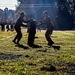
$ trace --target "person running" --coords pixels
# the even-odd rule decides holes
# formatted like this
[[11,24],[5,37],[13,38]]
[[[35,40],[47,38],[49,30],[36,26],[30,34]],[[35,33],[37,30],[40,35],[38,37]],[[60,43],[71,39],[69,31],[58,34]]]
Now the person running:
[[15,25],[15,29],[17,34],[14,39],[13,41],[15,44],[19,44],[20,41],[22,37],[21,26],[23,26],[23,22],[26,23],[27,23],[31,20],[25,21],[24,18],[25,14],[22,12],[20,15],[20,16],[17,21]]
[[52,39],[51,40],[51,36],[53,32],[53,23],[51,21],[50,17],[48,13],[48,11],[44,11],[43,13],[44,17],[43,21],[41,21],[41,24],[45,24],[47,28],[45,35],[45,37],[47,41],[49,46],[52,46],[54,43]]

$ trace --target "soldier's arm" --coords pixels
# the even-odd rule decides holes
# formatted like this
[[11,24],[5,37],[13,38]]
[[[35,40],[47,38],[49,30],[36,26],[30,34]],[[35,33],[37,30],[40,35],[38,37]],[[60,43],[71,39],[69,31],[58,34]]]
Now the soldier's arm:
[[25,20],[27,21],[23,20],[24,23],[29,23],[31,21],[29,20]]

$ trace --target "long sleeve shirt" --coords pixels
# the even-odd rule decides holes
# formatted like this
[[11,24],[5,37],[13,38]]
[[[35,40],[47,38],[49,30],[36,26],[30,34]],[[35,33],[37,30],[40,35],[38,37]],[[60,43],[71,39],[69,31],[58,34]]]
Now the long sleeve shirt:
[[49,29],[53,28],[53,25],[49,16],[47,17],[45,17],[43,21],[44,24],[46,24],[46,27]]
[[23,24],[23,22],[26,23],[30,22],[28,21],[30,20],[26,21],[22,18],[24,17],[19,17],[15,25],[15,27],[16,27],[20,28]]

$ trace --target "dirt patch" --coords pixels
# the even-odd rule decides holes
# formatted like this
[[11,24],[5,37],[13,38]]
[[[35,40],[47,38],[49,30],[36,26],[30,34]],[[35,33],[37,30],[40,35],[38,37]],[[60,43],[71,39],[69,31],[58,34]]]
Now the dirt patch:
[[55,64],[57,66],[57,70],[60,71],[68,73],[71,75],[75,75],[75,64],[73,63],[59,63]]
[[23,55],[20,55],[8,54],[0,53],[0,60],[14,60],[18,59]]

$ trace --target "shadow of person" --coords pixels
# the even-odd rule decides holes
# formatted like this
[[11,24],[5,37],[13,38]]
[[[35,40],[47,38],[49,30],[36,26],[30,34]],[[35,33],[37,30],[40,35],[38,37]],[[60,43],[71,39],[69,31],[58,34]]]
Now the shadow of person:
[[33,38],[38,39],[38,37],[36,36]]
[[33,44],[33,45],[29,47],[36,48],[42,48],[42,46],[37,45]]
[[60,46],[51,46],[55,49],[53,50],[60,50]]
[[27,49],[28,49],[28,47],[21,44],[17,44],[16,46],[20,48]]

